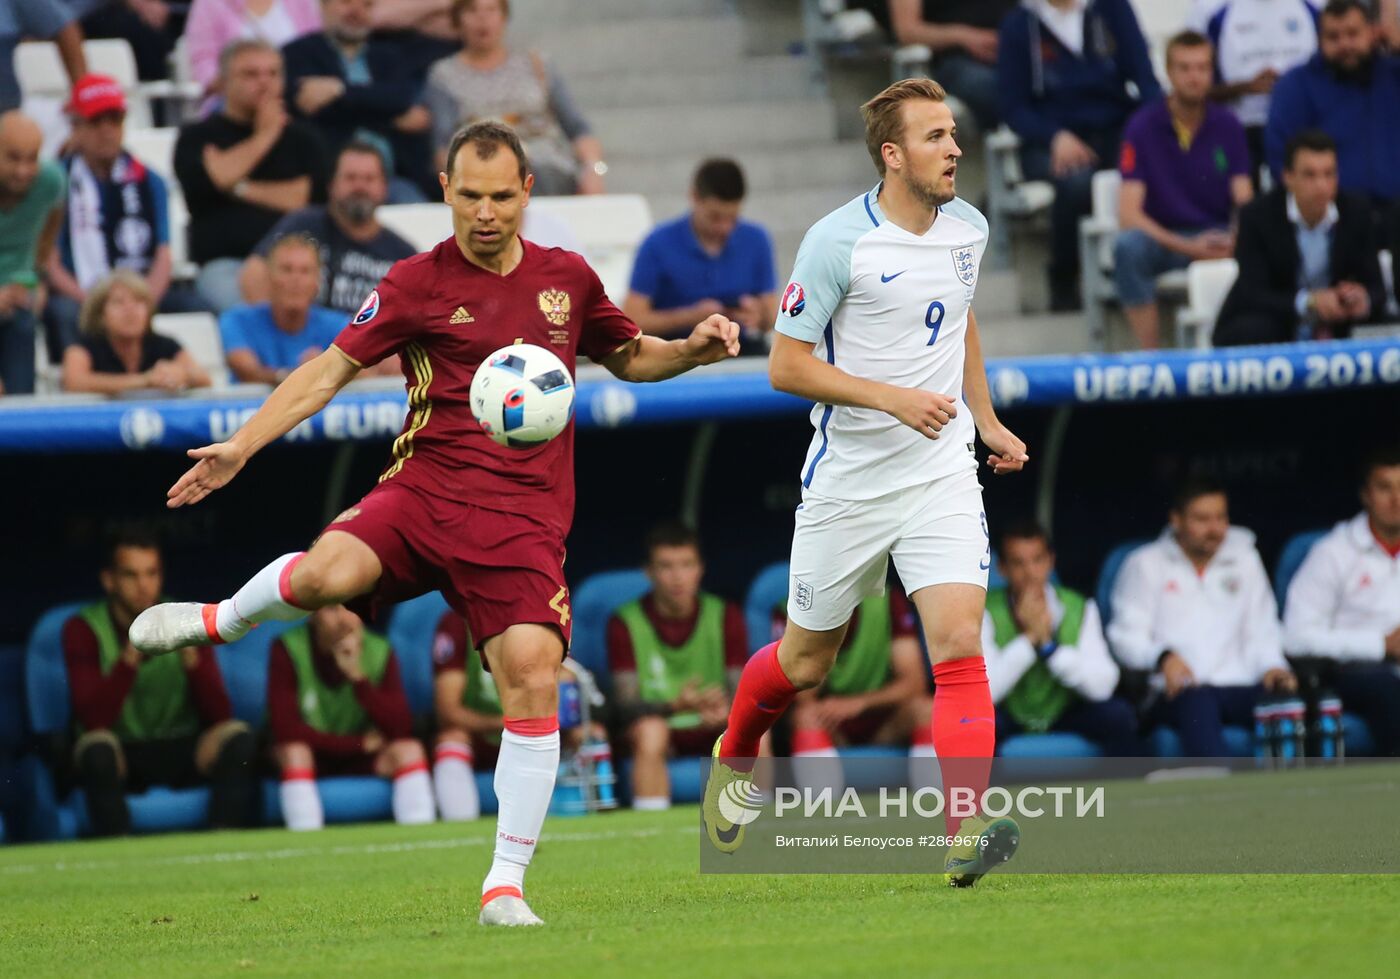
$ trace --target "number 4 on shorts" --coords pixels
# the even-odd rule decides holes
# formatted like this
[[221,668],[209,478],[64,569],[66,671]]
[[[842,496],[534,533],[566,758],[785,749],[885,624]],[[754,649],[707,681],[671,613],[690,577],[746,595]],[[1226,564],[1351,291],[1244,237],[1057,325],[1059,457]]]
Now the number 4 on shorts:
[[567,587],[561,587],[554,597],[549,601],[549,607],[559,615],[559,621],[561,626],[567,626],[571,613],[567,598]]

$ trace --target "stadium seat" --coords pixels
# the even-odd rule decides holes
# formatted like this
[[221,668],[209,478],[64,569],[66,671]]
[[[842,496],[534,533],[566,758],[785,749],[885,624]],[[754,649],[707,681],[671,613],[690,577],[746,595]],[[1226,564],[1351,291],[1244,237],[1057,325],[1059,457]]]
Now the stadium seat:
[[437,624],[450,609],[439,592],[434,591],[397,605],[389,617],[386,634],[399,660],[402,679],[411,710],[417,716],[427,716],[433,714],[432,641]]
[[1216,320],[1226,297],[1238,276],[1238,264],[1234,258],[1193,261],[1187,268],[1187,304],[1177,317],[1177,346],[1203,349],[1210,347]]
[[216,318],[211,313],[176,313],[172,314],[157,314],[152,321],[153,331],[174,338],[210,376],[214,387],[228,387],[230,375],[225,359],[221,336]]
[[642,570],[631,569],[602,572],[589,577],[572,590],[570,603],[574,616],[570,656],[593,673],[602,691],[610,690],[609,670],[606,646],[606,625],[609,618],[620,605],[645,595],[650,589],[650,584]]
[[1132,540],[1116,546],[1104,559],[1096,586],[1095,599],[1098,606],[1102,622],[1106,625],[1112,618],[1111,600],[1114,584],[1125,560],[1132,551],[1149,542],[1144,540]]
[[[635,252],[653,224],[650,209],[645,198],[634,193],[533,198],[529,211],[557,218],[568,226],[578,241],[583,253],[599,276],[609,296],[620,304],[625,296]],[[378,218],[383,225],[403,237],[419,250],[428,250],[452,234],[450,209],[439,203],[387,205],[377,210]]]
[[1275,568],[1274,580],[1276,597],[1280,611],[1284,608],[1289,584],[1312,548],[1328,532],[1325,528],[1297,533],[1289,538],[1282,549]]
[[128,128],[125,132],[123,141],[125,149],[176,189],[179,185],[174,170],[174,153],[179,131],[177,127],[161,127],[157,128]]
[[[1151,754],[1156,757],[1173,758],[1184,756],[1184,749],[1179,734],[1173,729],[1166,726],[1158,726],[1149,732],[1148,738]],[[1226,750],[1226,757],[1248,757],[1254,755],[1253,734],[1245,728],[1226,726],[1223,730],[1223,738]]]
[[1001,270],[1010,268],[1012,263],[1010,249],[1012,223],[1023,221],[1048,211],[1054,199],[1053,185],[1046,181],[1026,181],[1022,174],[1019,157],[1020,139],[1007,125],[987,135],[984,142],[987,165],[987,197],[989,232],[988,252],[994,269]]
[[789,589],[789,563],[784,561],[774,563],[764,568],[756,575],[747,592],[744,607],[745,619],[751,654],[764,645],[772,641],[774,612],[780,608],[785,608]]
[[[90,72],[110,76],[125,90],[128,105],[127,112],[128,125],[138,128],[150,127],[153,123],[151,98],[170,96],[174,92],[168,83],[147,84],[139,82],[135,58],[130,43],[124,39],[97,39],[83,42],[83,52]],[[25,100],[35,97],[66,100],[70,84],[56,45],[47,41],[31,41],[19,45],[14,49],[13,64]]]
[[1102,749],[1094,743],[1076,734],[1060,732],[1049,732],[1037,734],[1023,734],[1007,738],[999,747],[997,753],[998,757],[1010,759],[1039,758],[1094,758],[1102,756]]

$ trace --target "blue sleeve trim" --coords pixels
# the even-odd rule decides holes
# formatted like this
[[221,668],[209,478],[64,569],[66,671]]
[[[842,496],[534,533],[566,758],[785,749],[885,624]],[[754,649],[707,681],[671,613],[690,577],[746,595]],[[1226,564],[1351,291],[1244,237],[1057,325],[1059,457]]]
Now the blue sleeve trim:
[[869,198],[869,191],[863,196],[863,203],[866,211],[874,227],[879,227],[880,223],[876,217],[870,205]]
[[[827,404],[824,408],[819,427],[822,443],[810,464],[803,480],[803,488],[809,488],[817,465],[826,454],[829,444],[827,428],[834,409],[833,405]],[[834,334],[832,322],[829,320],[824,332],[827,345],[827,363],[834,365]]]

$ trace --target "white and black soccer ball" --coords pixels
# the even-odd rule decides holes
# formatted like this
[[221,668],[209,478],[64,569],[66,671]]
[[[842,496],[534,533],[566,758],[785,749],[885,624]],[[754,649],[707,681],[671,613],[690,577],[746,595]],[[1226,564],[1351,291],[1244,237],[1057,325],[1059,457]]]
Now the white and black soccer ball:
[[543,444],[559,435],[572,419],[575,397],[575,384],[563,362],[550,350],[531,344],[515,344],[501,349],[486,358],[476,372],[470,388],[471,410],[484,432],[494,441],[503,446],[527,448]]

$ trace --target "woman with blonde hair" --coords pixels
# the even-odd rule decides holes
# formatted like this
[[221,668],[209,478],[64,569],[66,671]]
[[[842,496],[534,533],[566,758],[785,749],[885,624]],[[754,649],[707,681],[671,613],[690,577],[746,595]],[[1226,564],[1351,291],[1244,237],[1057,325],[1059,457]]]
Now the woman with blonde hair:
[[154,307],[152,295],[143,277],[122,269],[100,281],[88,293],[80,312],[81,340],[65,350],[62,367],[62,386],[65,391],[115,395],[138,389],[159,389],[172,392],[210,385],[210,377],[174,339],[154,332],[150,326]]

